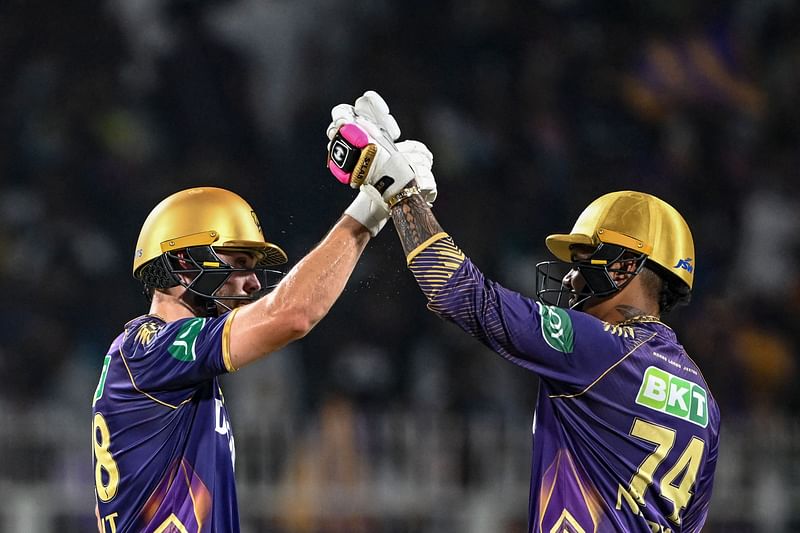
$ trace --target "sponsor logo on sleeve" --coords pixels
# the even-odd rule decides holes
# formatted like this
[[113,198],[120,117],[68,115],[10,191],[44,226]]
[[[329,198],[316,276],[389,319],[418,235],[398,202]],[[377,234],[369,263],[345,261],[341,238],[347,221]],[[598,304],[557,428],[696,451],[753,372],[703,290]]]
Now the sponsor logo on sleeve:
[[541,329],[543,338],[548,345],[555,350],[565,353],[572,353],[574,348],[574,337],[573,326],[569,314],[563,309],[556,307],[537,303],[541,319]]
[[703,387],[653,366],[646,368],[638,395],[635,403],[695,424],[702,427],[706,427],[708,423],[708,416],[707,393]]
[[181,325],[173,342],[168,348],[168,352],[176,359],[187,362],[194,361],[196,358],[195,346],[197,337],[203,326],[206,320],[205,318],[194,318],[188,320]]
[[95,393],[93,401],[93,407],[98,400],[102,398],[105,386],[108,371],[111,360],[111,355],[106,355],[104,359],[104,363],[102,369],[100,377]]

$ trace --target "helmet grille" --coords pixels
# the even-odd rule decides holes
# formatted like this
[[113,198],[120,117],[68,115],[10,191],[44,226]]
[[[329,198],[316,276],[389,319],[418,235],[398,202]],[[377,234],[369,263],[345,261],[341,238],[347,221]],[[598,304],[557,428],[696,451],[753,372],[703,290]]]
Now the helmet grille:
[[155,260],[151,261],[142,267],[138,276],[144,286],[145,293],[149,293],[155,289],[164,289],[179,286],[178,282],[169,270],[164,263],[164,256],[158,256]]

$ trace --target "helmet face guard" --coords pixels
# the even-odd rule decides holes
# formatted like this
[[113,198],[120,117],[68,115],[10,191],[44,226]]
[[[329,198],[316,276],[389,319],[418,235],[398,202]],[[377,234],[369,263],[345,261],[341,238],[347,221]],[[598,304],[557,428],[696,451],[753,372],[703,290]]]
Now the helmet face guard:
[[[174,286],[181,285],[196,297],[197,303],[203,306],[207,316],[216,316],[219,312],[218,306],[229,311],[235,306],[224,303],[242,301],[251,302],[261,298],[277,285],[284,276],[284,272],[260,266],[251,269],[235,267],[225,262],[211,246],[195,246],[175,252],[166,252],[158,259],[174,281]],[[218,296],[216,293],[234,273],[253,273],[257,276],[261,289],[250,295],[228,296]]]
[[[566,262],[558,260],[544,261],[536,264],[536,296],[543,304],[580,309],[589,298],[596,297],[600,298],[607,297],[623,289],[642,269],[648,256],[642,253],[635,253],[621,246],[605,243],[601,243],[590,257],[584,260]],[[563,284],[565,277],[571,270],[577,270],[585,283],[579,292]],[[613,280],[612,274],[624,273],[628,277],[619,285]],[[633,263],[633,270],[629,267]]]

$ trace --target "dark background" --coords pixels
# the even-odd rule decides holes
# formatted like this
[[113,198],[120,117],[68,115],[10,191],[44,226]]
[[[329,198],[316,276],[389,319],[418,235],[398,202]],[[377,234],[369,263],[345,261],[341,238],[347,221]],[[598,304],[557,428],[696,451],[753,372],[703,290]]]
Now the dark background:
[[[5,1],[0,4],[0,290],[2,295],[0,475],[0,531],[87,531],[93,527],[89,418],[91,398],[106,348],[126,321],[148,309],[129,270],[137,233],[150,208],[171,192],[197,185],[225,186],[245,197],[259,213],[267,238],[285,248],[293,265],[322,237],[354,196],[324,170],[325,131],[331,107],[373,89],[384,95],[407,138],[420,139],[432,149],[440,192],[435,211],[443,226],[484,273],[511,288],[533,295],[534,264],[546,258],[545,235],[568,231],[585,204],[607,191],[633,189],[655,194],[679,209],[694,232],[697,269],[693,303],[665,317],[702,369],[722,409],[724,429],[717,488],[707,531],[800,531],[798,388],[800,201],[798,197],[800,54],[800,4],[778,0],[696,1],[480,0],[444,1],[247,0]],[[390,224],[370,245],[339,303],[307,338],[226,380],[237,446],[244,531],[523,531],[526,514],[530,427],[537,378],[508,364],[426,310]]]

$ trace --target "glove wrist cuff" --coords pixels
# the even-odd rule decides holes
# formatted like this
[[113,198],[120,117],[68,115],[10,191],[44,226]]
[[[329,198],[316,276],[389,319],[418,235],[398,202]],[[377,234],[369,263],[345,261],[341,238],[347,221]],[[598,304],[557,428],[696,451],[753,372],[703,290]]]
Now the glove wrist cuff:
[[390,216],[389,211],[379,193],[370,185],[363,185],[359,193],[344,213],[357,221],[367,228],[372,236],[375,237],[385,224]]

